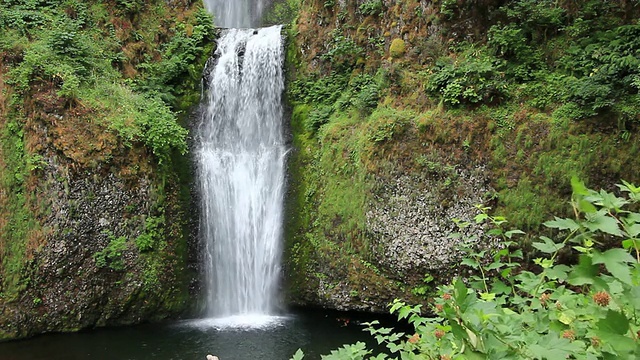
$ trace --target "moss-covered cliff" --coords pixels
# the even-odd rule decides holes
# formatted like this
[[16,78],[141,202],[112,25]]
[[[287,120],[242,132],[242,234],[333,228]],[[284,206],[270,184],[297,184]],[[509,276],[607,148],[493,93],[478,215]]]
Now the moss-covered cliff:
[[194,275],[187,262],[190,166],[187,156],[187,110],[198,102],[201,71],[213,45],[214,28],[200,1],[83,1],[5,0],[0,9],[0,214],[0,340],[53,331],[66,331],[98,326],[128,324],[174,316],[188,309],[189,285]]
[[[593,187],[608,187],[622,179],[639,181],[640,65],[640,26],[637,21],[640,5],[637,1],[482,1],[292,0],[281,3],[278,14],[295,14],[289,32],[289,94],[295,150],[290,161],[291,171],[286,265],[291,302],[336,308],[382,310],[392,298],[402,297],[417,301],[442,279],[447,279],[462,270],[457,262],[456,241],[448,236],[458,230],[452,219],[471,221],[476,213],[475,204],[489,206],[495,214],[505,215],[513,226],[535,235],[541,231],[537,226],[551,215],[567,212],[571,176],[577,176]],[[467,235],[478,234],[482,229],[465,228]]]

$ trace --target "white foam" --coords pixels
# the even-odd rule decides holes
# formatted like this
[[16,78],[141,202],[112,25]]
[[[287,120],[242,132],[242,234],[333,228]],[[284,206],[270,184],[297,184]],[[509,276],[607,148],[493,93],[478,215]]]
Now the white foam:
[[208,318],[188,321],[183,324],[203,330],[213,329],[220,330],[252,330],[256,329],[260,330],[267,329],[271,329],[283,326],[290,317],[284,316],[275,316],[260,314],[244,314],[218,318]]

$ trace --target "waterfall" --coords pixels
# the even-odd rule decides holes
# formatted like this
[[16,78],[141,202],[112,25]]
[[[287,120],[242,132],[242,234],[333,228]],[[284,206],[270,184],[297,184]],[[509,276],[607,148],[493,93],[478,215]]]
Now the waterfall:
[[205,260],[206,316],[216,318],[250,315],[272,315],[276,309],[277,288],[279,283],[283,209],[285,159],[286,151],[283,135],[283,113],[281,97],[284,88],[283,71],[283,47],[280,26],[258,29],[228,29],[219,40],[215,56],[217,63],[208,76],[208,93],[206,97],[206,108],[199,123],[196,155],[201,199],[201,214],[200,235],[204,242]]
[[209,12],[213,14],[216,26],[227,28],[244,28],[252,26],[262,17],[263,12],[266,7],[269,0],[204,0],[205,6]]

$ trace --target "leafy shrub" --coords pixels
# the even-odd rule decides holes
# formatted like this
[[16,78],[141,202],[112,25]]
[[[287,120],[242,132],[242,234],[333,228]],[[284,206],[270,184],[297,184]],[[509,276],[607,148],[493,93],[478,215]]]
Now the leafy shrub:
[[309,112],[308,116],[305,118],[304,125],[305,130],[312,135],[315,134],[320,127],[328,122],[330,117],[333,112],[333,107],[326,105],[320,105],[320,106]]
[[[467,257],[461,262],[477,274],[466,280],[454,279],[452,284],[441,287],[432,309],[436,317],[426,318],[421,315],[421,306],[409,306],[396,299],[390,311],[413,326],[413,333],[406,334],[389,328],[379,328],[377,322],[368,323],[368,330],[378,342],[387,346],[388,353],[375,356],[361,343],[344,346],[322,359],[614,359],[637,359],[640,355],[639,335],[640,321],[636,315],[640,310],[640,213],[633,211],[640,201],[640,188],[625,182],[619,188],[627,197],[621,197],[605,191],[592,191],[574,178],[571,203],[576,215],[575,219],[557,217],[543,225],[557,231],[558,241],[544,236],[532,244],[540,255],[534,261],[540,271],[532,272],[524,262],[522,250],[514,250],[513,238],[522,231],[504,231],[505,218],[493,217],[483,212],[475,218],[478,223],[488,221],[494,228],[487,234],[503,239],[503,247],[491,253],[467,249]],[[578,258],[578,263],[573,265],[561,264],[558,260],[561,253],[565,256],[570,254]],[[621,241],[622,247],[603,249],[595,245],[604,241],[613,244]],[[303,353],[299,350],[292,359],[303,359]]]
[[378,109],[372,113],[368,121],[367,137],[369,141],[376,143],[380,143],[388,141],[401,134],[405,131],[410,122],[410,121],[414,114],[411,112],[404,112],[391,108],[386,107]]
[[584,109],[591,116],[599,114],[611,109],[617,103],[635,95],[639,91],[635,81],[640,75],[640,59],[637,55],[640,50],[640,25],[627,25],[618,27],[612,30],[597,33],[570,47],[566,55],[559,60],[559,66],[574,77],[568,84],[568,100],[573,101]]
[[344,74],[334,72],[327,76],[322,76],[318,73],[311,76],[293,81],[288,88],[288,95],[292,100],[305,103],[332,104],[339,98],[341,94],[348,85],[349,81],[348,77]]
[[383,5],[382,0],[367,0],[360,5],[358,9],[361,14],[365,16],[381,15],[383,11]]
[[265,16],[265,22],[268,24],[288,24],[292,22],[297,15],[298,11],[300,5],[298,0],[286,0],[284,1],[276,2],[273,6]]
[[144,230],[142,234],[138,236],[135,240],[135,244],[139,251],[143,252],[150,251],[156,248],[164,237],[165,216],[149,216],[145,221]]
[[30,33],[32,29],[37,29],[42,26],[46,25],[49,19],[45,10],[53,5],[47,1],[31,0],[26,0],[24,1],[4,1],[2,7],[0,7],[0,27],[18,30],[23,35]]
[[131,13],[135,13],[140,11],[144,6],[145,2],[141,0],[116,0],[116,4],[127,12]]
[[457,1],[455,0],[443,0],[441,3],[440,12],[445,18],[449,20],[453,19],[457,11],[458,7]]
[[125,264],[122,257],[124,252],[128,247],[127,238],[123,236],[116,238],[113,234],[109,234],[109,243],[105,249],[95,253],[93,257],[96,263],[99,268],[109,267],[112,269],[117,271],[124,270]]
[[344,72],[353,69],[359,57],[361,57],[364,53],[364,49],[357,44],[352,38],[347,35],[342,34],[339,28],[332,32],[332,37],[328,44],[328,51],[321,55],[322,60],[329,61],[335,71]]
[[556,34],[565,23],[566,19],[566,11],[554,0],[519,0],[510,2],[509,1],[508,5],[502,8],[509,19],[520,26],[527,36],[533,39],[546,39],[549,35]]
[[176,117],[169,107],[158,96],[148,95],[149,96],[140,97],[138,105],[140,110],[135,120],[140,129],[142,138],[145,144],[153,153],[158,159],[160,163],[164,163],[168,162],[172,151],[174,150],[183,155],[187,152],[186,138],[189,132],[177,123]]
[[380,95],[380,87],[378,83],[372,82],[362,88],[357,94],[355,98],[355,106],[361,113],[366,114],[373,110],[377,107],[379,101]]
[[433,94],[440,94],[446,104],[454,106],[462,104],[497,103],[507,97],[507,84],[502,71],[504,67],[504,62],[479,50],[470,49],[465,53],[463,58],[455,62],[448,58],[442,58],[438,60],[432,74],[428,77],[427,91]]
[[528,43],[527,35],[519,25],[514,24],[510,24],[506,26],[495,25],[490,28],[488,34],[488,45],[494,52],[497,56],[510,61],[505,64],[507,73],[510,77],[525,81],[532,80],[534,71],[543,68],[544,64],[539,53],[535,51],[532,46]]
[[176,32],[169,42],[162,47],[162,60],[158,62],[151,61],[140,64],[139,69],[143,71],[143,79],[137,83],[137,89],[141,91],[158,93],[165,102],[174,103],[178,97],[193,90],[190,88],[197,85],[183,81],[185,78],[192,79],[199,79],[202,69],[195,61],[205,55],[207,46],[212,43],[214,31],[213,19],[203,8],[196,13],[196,23],[187,30],[187,25],[182,23],[176,28]]
[[26,92],[34,81],[43,81],[55,83],[59,90],[59,95],[73,100],[78,97],[80,85],[88,83],[92,80],[91,76],[101,75],[113,71],[107,61],[96,56],[101,53],[95,42],[85,34],[78,31],[78,24],[71,21],[66,22],[62,19],[37,40],[24,49],[23,61],[9,71],[9,83],[13,85],[22,93]]

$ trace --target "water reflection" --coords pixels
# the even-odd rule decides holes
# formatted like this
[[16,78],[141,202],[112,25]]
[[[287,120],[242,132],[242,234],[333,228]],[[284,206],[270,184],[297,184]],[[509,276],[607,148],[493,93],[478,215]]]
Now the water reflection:
[[75,334],[55,334],[42,336],[29,340],[0,344],[0,360],[111,360],[118,359],[143,360],[147,359],[204,360],[207,354],[217,355],[222,360],[287,360],[301,347],[305,353],[305,359],[319,359],[321,354],[325,354],[346,343],[365,341],[373,345],[370,337],[356,321],[343,322],[344,315],[329,313],[300,313],[287,317],[274,317],[261,328],[237,326],[229,326],[234,323],[218,324],[204,320],[185,321],[160,325],[146,325],[126,328],[101,330]]

